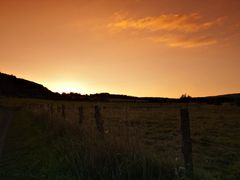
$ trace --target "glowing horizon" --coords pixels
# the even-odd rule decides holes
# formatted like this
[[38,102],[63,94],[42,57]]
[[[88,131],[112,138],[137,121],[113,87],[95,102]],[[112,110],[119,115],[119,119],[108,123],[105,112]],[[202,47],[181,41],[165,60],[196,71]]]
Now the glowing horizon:
[[176,0],[126,0],[122,1],[112,0],[93,0],[89,1],[81,0],[48,0],[36,1],[26,0],[22,1],[16,0],[1,0],[0,5],[0,71],[39,83],[51,90],[56,92],[71,91],[83,94],[91,94],[104,92],[137,96],[172,97],[179,97],[184,93],[194,96],[200,96],[236,93],[240,91],[240,85],[239,81],[240,73],[239,69],[240,65],[240,0],[210,0],[206,1]]

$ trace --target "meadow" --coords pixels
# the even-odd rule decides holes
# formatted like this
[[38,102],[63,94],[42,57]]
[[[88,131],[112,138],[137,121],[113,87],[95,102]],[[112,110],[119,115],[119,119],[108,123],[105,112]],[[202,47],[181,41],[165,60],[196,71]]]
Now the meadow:
[[[82,179],[86,180],[94,179],[98,180],[119,179],[153,180],[158,179],[183,179],[184,167],[181,149],[180,110],[183,104],[179,103],[113,102],[88,102],[66,101],[55,101],[47,100],[0,97],[0,106],[12,111],[13,116],[7,134],[2,154],[0,156],[0,179]],[[201,103],[188,103],[192,138],[194,174],[196,179],[235,179],[240,178],[240,105],[226,103],[217,105]],[[96,117],[96,105],[99,109],[102,131],[99,127]]]

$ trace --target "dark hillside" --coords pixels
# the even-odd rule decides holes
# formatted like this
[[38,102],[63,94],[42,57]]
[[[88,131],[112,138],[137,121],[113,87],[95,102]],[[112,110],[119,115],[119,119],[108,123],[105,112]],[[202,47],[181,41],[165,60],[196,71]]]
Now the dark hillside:
[[224,97],[229,98],[240,99],[240,93],[235,93],[237,94],[228,94],[216,96],[219,97]]
[[0,95],[5,96],[10,96],[25,97],[44,98],[49,97],[54,94],[54,93],[49,90],[45,87],[37,83],[22,79],[16,77],[12,75],[8,75],[3,73],[0,73]]
[[183,102],[194,102],[199,103],[220,104],[226,102],[231,102],[235,103],[240,104],[240,93],[232,94],[227,94],[215,96],[197,97],[183,96],[179,99],[175,98],[148,97],[138,97],[116,94],[102,93],[98,94],[84,95],[77,93],[70,93],[66,94],[66,93],[61,94],[52,92],[42,85],[34,82],[15,77],[14,75],[10,75],[2,73],[0,73],[0,96],[22,97],[27,98],[41,98],[46,99],[63,100],[86,101],[100,101],[123,102],[146,102],[157,103],[176,102],[174,103]]

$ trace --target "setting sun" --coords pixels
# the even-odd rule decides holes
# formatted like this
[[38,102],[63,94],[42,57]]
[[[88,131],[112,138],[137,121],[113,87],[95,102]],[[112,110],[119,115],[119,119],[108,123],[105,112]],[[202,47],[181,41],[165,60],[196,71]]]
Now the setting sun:
[[193,180],[240,179],[240,4],[240,0],[0,0],[0,180],[30,179],[85,180],[140,180],[179,179]]
[[[194,96],[198,96],[224,94],[237,92],[240,88],[239,78],[240,56],[240,40],[239,21],[240,15],[239,10],[240,0],[217,0],[202,1],[182,0],[180,4],[178,0],[127,0],[121,1],[113,0],[71,1],[63,0],[21,1],[13,0],[9,1],[3,0],[0,4],[0,71],[37,82],[42,84],[51,90],[61,92],[97,93],[104,92],[141,96],[179,97],[184,91]],[[59,77],[64,81],[58,83]]]
[[80,83],[74,82],[62,82],[60,83],[56,83],[52,89],[54,92],[65,93],[69,93],[74,92],[72,93],[88,94],[89,92],[84,89],[85,88],[81,86]]

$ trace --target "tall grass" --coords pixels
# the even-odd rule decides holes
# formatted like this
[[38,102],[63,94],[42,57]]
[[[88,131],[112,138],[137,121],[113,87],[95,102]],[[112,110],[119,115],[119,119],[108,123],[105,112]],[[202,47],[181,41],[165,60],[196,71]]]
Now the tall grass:
[[[134,138],[125,137],[103,136],[96,131],[90,133],[85,129],[78,126],[74,126],[65,122],[54,120],[56,122],[49,121],[47,115],[37,116],[31,114],[19,112],[13,122],[9,136],[10,144],[7,145],[4,155],[4,159],[0,161],[0,175],[1,179],[26,179],[81,180],[142,180],[177,179],[175,171],[175,165],[166,159],[157,157],[143,148],[140,141]],[[10,162],[9,159],[15,159]],[[17,155],[14,151],[18,151]]]
[[[81,103],[63,102],[17,99],[6,99],[0,101],[4,107],[23,107],[23,109],[16,113],[8,132],[3,155],[0,160],[0,180],[43,179],[124,179],[181,179],[182,175],[184,171],[181,153],[181,143],[179,135],[179,104],[150,104],[140,103],[133,104],[126,109],[126,103],[100,104],[102,107],[101,111],[105,129],[108,133],[103,136],[96,131],[93,108],[95,104],[91,103]],[[239,107],[234,105],[226,104],[219,106],[203,104],[190,104],[190,114],[193,143],[193,159],[195,179],[204,180],[239,179],[240,175],[240,153],[239,122],[240,114]],[[85,119],[80,123],[79,119],[79,107],[83,107],[84,115],[80,120]],[[59,111],[64,103],[65,111],[65,118],[63,118],[63,113]],[[46,112],[48,110],[48,114],[37,116],[36,113]],[[26,113],[24,109],[28,109],[35,113]],[[54,112],[52,112],[51,103],[53,107]],[[68,124],[67,122],[76,124]]]
[[147,180],[170,179],[176,179],[174,164],[163,158],[161,160],[151,153],[146,151],[137,139],[121,136],[122,137],[104,136],[97,131],[89,133],[86,129],[84,129],[64,123],[54,127],[54,130],[50,136],[52,149],[56,152],[53,153],[58,162],[53,164],[59,164],[59,160],[62,164],[58,166],[61,170],[56,175],[60,177],[67,177],[67,179],[106,180]]

